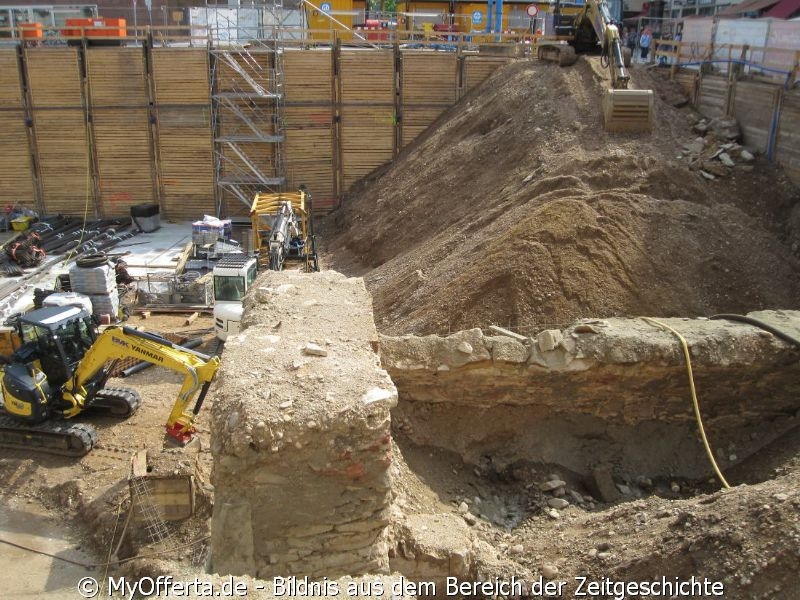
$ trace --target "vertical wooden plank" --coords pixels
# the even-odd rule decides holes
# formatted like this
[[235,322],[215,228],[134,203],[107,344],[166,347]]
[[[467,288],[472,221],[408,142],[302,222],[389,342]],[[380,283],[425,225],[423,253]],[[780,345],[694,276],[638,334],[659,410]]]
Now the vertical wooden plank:
[[183,48],[153,48],[152,53],[153,83],[158,125],[158,158],[161,170],[162,200],[162,210],[169,219],[200,219],[203,214],[214,214],[216,210],[214,198],[214,166],[211,127],[208,53],[207,49]]
[[446,110],[456,102],[457,92],[458,61],[456,55],[452,53],[431,54],[430,52],[415,52],[407,51],[402,53],[402,87],[401,91],[402,107],[401,137],[403,147],[409,144]]
[[283,58],[285,100],[283,111],[285,137],[284,150],[286,161],[287,188],[291,190],[297,189],[305,183],[313,197],[315,210],[331,209],[336,203],[334,175],[334,146],[333,131],[334,127],[332,77],[332,57],[330,49],[317,50],[291,50],[284,53]]
[[130,215],[130,205],[153,202],[153,186],[148,114],[148,97],[142,48],[97,47],[86,50],[86,62],[93,118],[94,140],[96,149],[101,213],[105,217]]
[[0,147],[2,151],[0,155],[0,201],[4,204],[15,204],[26,208],[35,209],[36,205],[33,166],[31,157],[32,153],[28,142],[26,118],[24,108],[17,53],[15,48],[0,49]]
[[383,50],[365,51],[342,50],[340,63],[341,91],[341,129],[343,184],[344,190],[376,168],[392,160],[395,122],[394,107],[394,58],[392,52]]
[[89,214],[94,215],[94,193],[88,131],[84,106],[78,50],[72,47],[62,48],[30,48],[25,50],[35,137],[38,150],[44,210],[49,214],[83,215],[87,207]]

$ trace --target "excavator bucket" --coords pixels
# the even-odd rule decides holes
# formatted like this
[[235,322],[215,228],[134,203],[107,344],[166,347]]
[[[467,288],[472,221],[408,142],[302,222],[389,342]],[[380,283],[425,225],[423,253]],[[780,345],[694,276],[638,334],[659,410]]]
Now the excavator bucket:
[[654,99],[653,90],[607,89],[603,99],[603,122],[605,130],[613,132],[646,132],[651,130],[653,125],[653,113]]

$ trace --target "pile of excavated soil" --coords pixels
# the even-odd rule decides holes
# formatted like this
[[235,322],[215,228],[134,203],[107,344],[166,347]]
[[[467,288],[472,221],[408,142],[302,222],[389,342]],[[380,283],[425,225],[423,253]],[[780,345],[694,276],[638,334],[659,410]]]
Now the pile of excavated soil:
[[786,225],[798,192],[776,167],[758,160],[754,168],[734,167],[726,177],[709,181],[679,158],[683,145],[697,136],[690,130],[698,115],[689,109],[676,109],[659,98],[675,91],[646,70],[633,68],[635,88],[657,88],[656,121],[652,134],[609,134],[600,124],[600,98],[604,86],[596,58],[583,58],[571,69],[534,62],[520,62],[504,66],[441,118],[437,126],[403,153],[399,159],[355,188],[324,230],[331,266],[346,273],[364,275],[373,297],[378,329],[386,334],[438,333],[497,324],[528,332],[586,317],[654,315],[691,316],[793,306],[800,290],[800,261],[791,253],[800,236]]

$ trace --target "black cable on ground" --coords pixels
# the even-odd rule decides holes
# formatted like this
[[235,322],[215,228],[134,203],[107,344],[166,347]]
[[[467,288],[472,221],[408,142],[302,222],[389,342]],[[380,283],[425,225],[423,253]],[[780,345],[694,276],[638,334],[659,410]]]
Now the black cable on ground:
[[800,340],[785,332],[776,328],[769,324],[754,318],[748,316],[735,314],[718,314],[710,317],[711,320],[727,320],[749,324],[769,332],[786,342],[794,345],[800,348]]

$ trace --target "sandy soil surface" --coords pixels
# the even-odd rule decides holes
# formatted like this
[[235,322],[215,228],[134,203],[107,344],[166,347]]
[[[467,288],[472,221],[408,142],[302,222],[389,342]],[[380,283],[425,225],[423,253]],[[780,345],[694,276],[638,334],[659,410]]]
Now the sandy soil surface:
[[440,119],[440,127],[414,144],[395,162],[358,185],[322,230],[333,268],[364,276],[375,300],[376,322],[382,334],[438,333],[497,324],[527,333],[583,317],[656,315],[694,316],[768,308],[793,308],[800,291],[796,251],[800,228],[789,224],[798,193],[778,168],[764,162],[721,169],[724,176],[709,180],[699,171],[709,160],[689,162],[683,146],[699,136],[690,128],[699,117],[689,108],[676,109],[665,101],[681,95],[676,86],[637,66],[632,70],[635,87],[657,89],[655,129],[651,134],[608,134],[601,128],[599,99],[603,86],[596,57],[581,58],[573,68],[525,61],[503,67]]
[[[792,250],[800,232],[787,225],[798,193],[773,166],[757,161],[752,171],[737,167],[710,182],[677,157],[695,136],[690,128],[696,116],[658,100],[654,135],[607,135],[600,127],[596,99],[602,86],[590,59],[568,69],[534,63],[515,63],[501,70],[443,117],[440,129],[410,147],[401,159],[364,182],[322,231],[326,250],[323,266],[365,276],[374,297],[378,328],[388,333],[439,332],[495,323],[527,331],[577,318],[647,313],[661,316],[793,307],[800,291],[798,261]],[[519,464],[498,473],[437,449],[414,447],[397,431],[398,474],[396,504],[405,515],[452,514],[464,519],[476,537],[485,541],[498,557],[480,556],[494,575],[574,579],[579,576],[639,579],[695,575],[725,582],[726,598],[800,598],[797,566],[800,562],[800,436],[796,430],[727,475],[734,487],[723,492],[715,481],[642,481],[615,503],[595,497],[579,478],[555,465]],[[163,427],[180,383],[171,372],[152,369],[113,384],[134,386],[143,395],[143,407],[128,422],[96,419],[101,445],[80,461],[0,449],[1,536],[99,563],[117,546],[128,499],[127,481],[132,453],[144,446],[157,464],[195,470],[200,479],[197,517],[170,527],[170,539],[154,545],[135,527],[114,558],[168,550],[158,558],[112,567],[114,573],[202,575],[211,502],[208,418],[214,387],[198,420],[200,446],[182,450],[164,449]],[[4,554],[29,580],[31,594],[68,597],[67,587],[82,573],[3,548]],[[129,321],[158,333],[211,328],[211,318],[202,317],[186,328],[181,315]],[[661,86],[646,71],[633,69],[637,87]],[[7,586],[8,578],[0,580],[3,597],[21,597]],[[41,530],[62,543],[39,538]],[[550,501],[566,497],[568,505]]]

